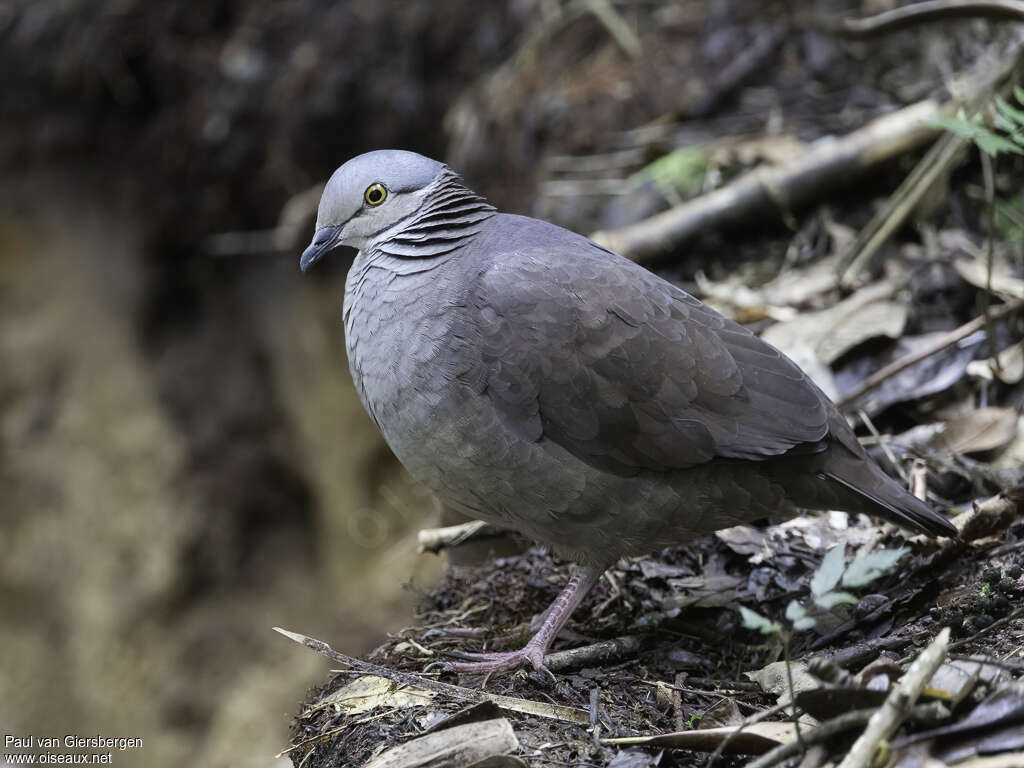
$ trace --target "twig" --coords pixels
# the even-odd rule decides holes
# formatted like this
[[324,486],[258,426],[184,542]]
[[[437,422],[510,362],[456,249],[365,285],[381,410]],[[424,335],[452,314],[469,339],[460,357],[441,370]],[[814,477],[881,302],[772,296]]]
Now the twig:
[[881,707],[872,715],[864,731],[851,748],[848,754],[840,764],[838,768],[867,768],[871,766],[880,743],[889,739],[909,713],[928,682],[945,659],[948,648],[950,631],[947,626],[917,658],[897,685],[892,690]]
[[1003,660],[981,658],[974,656],[950,653],[947,657],[951,660],[968,662],[978,664],[982,666],[989,666],[1011,671],[1024,672],[1024,664],[1011,662]]
[[[867,393],[875,389],[891,377],[958,342],[983,328],[986,322],[986,317],[981,315],[945,335],[923,349],[895,360],[865,379],[850,392],[837,401],[837,406],[843,408],[858,400]],[[1003,305],[991,313],[991,317],[993,321],[1003,318],[1024,307],[1024,300],[1017,300]]]
[[852,38],[861,38],[884,34],[925,23],[943,20],[973,18],[983,18],[1024,22],[1024,3],[1013,0],[928,0],[903,6],[869,17],[857,19],[846,19],[839,21],[823,20],[819,21],[820,28],[832,34]]
[[322,641],[274,626],[273,629],[293,641],[331,659],[361,672],[386,678],[407,686],[435,691],[459,700],[474,702],[490,701],[503,709],[588,726],[590,713],[581,709],[494,694],[445,683],[418,675],[399,671],[367,662],[340,653]]
[[909,479],[907,474],[901,463],[898,462],[889,444],[888,436],[884,436],[879,432],[866,412],[862,409],[858,409],[858,416],[869,431],[873,435],[881,449],[890,463],[903,480],[903,481],[909,485]]
[[642,44],[633,29],[622,19],[609,0],[581,0],[582,6],[594,15],[606,29],[616,42],[631,58],[638,58],[643,52]]
[[781,199],[786,207],[794,207],[819,198],[824,188],[848,182],[850,178],[920,145],[935,135],[938,130],[923,123],[941,113],[941,106],[933,100],[925,100],[875,120],[844,137],[823,139],[815,143],[788,165],[776,168],[758,168],[717,190],[629,226],[619,229],[595,232],[592,237],[610,249],[639,262],[651,262],[697,233],[743,217],[748,217],[777,208]]
[[561,672],[585,666],[597,664],[627,656],[637,655],[642,646],[643,640],[640,636],[627,635],[581,647],[547,654],[544,660],[544,666],[554,672]]
[[421,529],[418,533],[418,552],[422,553],[426,552],[437,553],[444,549],[453,548],[472,540],[501,537],[507,535],[507,531],[482,521],[471,521],[466,523],[444,527]]
[[861,275],[877,251],[903,224],[934,185],[966,148],[967,140],[953,134],[946,134],[934,145],[890,198],[886,206],[880,209],[863,229],[849,249],[840,256],[840,265],[850,262],[841,276],[840,285],[845,288],[852,288],[860,279]]

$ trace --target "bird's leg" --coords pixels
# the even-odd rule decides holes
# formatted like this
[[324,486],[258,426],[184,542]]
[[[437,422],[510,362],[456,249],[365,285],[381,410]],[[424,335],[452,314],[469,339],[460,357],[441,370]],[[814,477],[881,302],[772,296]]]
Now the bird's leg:
[[598,581],[604,569],[589,565],[575,567],[567,584],[548,609],[540,627],[523,648],[517,651],[465,654],[471,661],[446,663],[444,669],[452,671],[470,673],[487,673],[516,669],[528,660],[536,670],[542,669],[544,658],[551,644],[582,599]]

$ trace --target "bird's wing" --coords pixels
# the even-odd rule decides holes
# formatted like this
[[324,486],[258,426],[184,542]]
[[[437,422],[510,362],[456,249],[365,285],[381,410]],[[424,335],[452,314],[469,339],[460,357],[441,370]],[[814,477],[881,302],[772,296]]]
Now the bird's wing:
[[504,422],[527,440],[550,439],[592,465],[624,475],[644,469],[665,470],[694,466],[718,457],[761,460],[801,447],[811,450],[828,434],[828,412],[819,391],[793,362],[741,326],[719,315],[690,295],[635,264],[581,239],[564,258],[553,259],[542,247],[514,250],[480,271],[467,296],[476,353],[464,377],[490,399]]

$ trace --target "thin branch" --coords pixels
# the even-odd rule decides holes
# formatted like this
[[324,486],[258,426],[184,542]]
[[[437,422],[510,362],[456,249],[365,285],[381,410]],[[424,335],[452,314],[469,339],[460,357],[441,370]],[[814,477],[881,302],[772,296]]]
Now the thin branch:
[[927,683],[945,660],[948,648],[950,631],[947,626],[920,654],[897,685],[892,690],[881,707],[872,715],[864,731],[851,748],[847,755],[840,764],[838,768],[867,768],[872,765],[880,743],[890,738],[910,712]]
[[[893,361],[862,381],[850,392],[837,401],[837,406],[843,408],[855,402],[869,392],[875,389],[891,377],[966,338],[984,327],[986,323],[986,317],[982,315],[957,328],[920,350]],[[991,313],[991,320],[995,321],[1003,318],[1024,307],[1024,299],[1002,305]]]
[[1024,2],[1013,0],[929,0],[903,6],[869,17],[857,19],[845,19],[840,21],[820,20],[817,24],[822,30],[834,35],[852,38],[864,38],[892,32],[930,22],[958,19],[983,18],[1024,22]]

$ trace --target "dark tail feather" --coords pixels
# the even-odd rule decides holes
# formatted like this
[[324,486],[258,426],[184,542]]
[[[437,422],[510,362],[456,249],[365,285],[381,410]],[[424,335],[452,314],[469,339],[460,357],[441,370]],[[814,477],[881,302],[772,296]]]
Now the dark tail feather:
[[934,536],[958,537],[957,529],[946,519],[936,512],[927,504],[910,493],[869,459],[842,455],[846,452],[833,450],[823,469],[825,475],[854,492],[872,504],[864,504],[864,512],[877,515],[899,526]]

